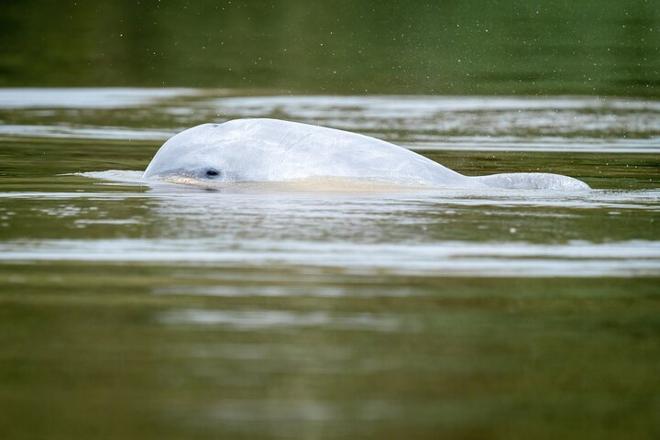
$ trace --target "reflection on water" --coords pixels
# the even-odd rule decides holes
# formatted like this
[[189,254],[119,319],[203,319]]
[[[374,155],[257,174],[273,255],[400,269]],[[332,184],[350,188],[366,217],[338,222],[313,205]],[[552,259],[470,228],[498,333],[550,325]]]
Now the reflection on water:
[[[0,381],[0,431],[12,438],[41,437],[90,438],[101,430],[114,438],[366,438],[509,437],[640,438],[657,429],[658,331],[660,270],[659,107],[653,100],[575,98],[349,97],[280,96],[267,91],[250,97],[231,90],[114,91],[93,89],[75,92],[75,100],[59,105],[50,90],[32,95],[30,102],[12,99],[15,90],[0,91]],[[411,147],[451,168],[473,176],[506,171],[549,171],[584,179],[596,190],[577,194],[544,191],[462,190],[337,186],[316,190],[309,184],[248,184],[203,188],[167,183],[145,185],[140,174],[164,138],[185,126],[242,116],[276,116],[352,129]]]
[[156,103],[160,100],[185,95],[194,95],[195,91],[191,89],[162,88],[156,89],[138,88],[23,88],[2,88],[0,95],[0,108],[7,109],[73,109],[77,110],[84,109],[121,109]]
[[[636,153],[656,153],[660,151],[660,104],[653,99],[561,97],[556,98],[506,97],[373,96],[232,96],[238,92],[225,90],[174,90],[167,92],[148,89],[84,89],[73,94],[71,99],[62,99],[68,92],[50,89],[42,97],[37,93],[28,93],[28,99],[21,101],[13,89],[0,90],[0,116],[4,115],[8,123],[0,125],[0,136],[26,138],[164,141],[179,130],[203,123],[245,117],[271,117],[333,127],[375,136],[420,151],[544,151]],[[110,112],[116,106],[122,112]],[[147,117],[148,124],[141,123]]]
[[[81,202],[79,193],[57,206],[39,209],[39,214],[63,221],[78,229],[90,231],[100,226],[134,225],[151,231],[149,237],[89,239],[83,231],[80,239],[11,240],[0,245],[0,260],[56,261],[89,259],[108,262],[176,262],[183,265],[213,264],[256,268],[276,265],[295,269],[315,267],[330,268],[344,272],[488,277],[593,276],[647,276],[660,274],[660,245],[654,229],[639,232],[638,225],[652,225],[660,210],[658,191],[594,191],[584,194],[564,194],[551,191],[507,190],[458,191],[403,188],[373,191],[312,191],[306,186],[296,192],[296,187],[264,184],[232,185],[210,192],[182,185],[157,184],[143,199],[145,212],[118,218],[96,210],[84,210],[75,205]],[[87,173],[91,177],[112,177],[128,184],[139,182],[137,172]],[[53,199],[47,194],[3,193],[0,197],[32,203],[34,199]],[[596,218],[616,227],[604,233],[591,230]],[[86,193],[87,200],[107,200],[103,194]]]
[[322,312],[306,313],[294,313],[282,311],[257,310],[228,312],[224,311],[192,310],[179,310],[165,314],[160,317],[166,324],[189,324],[227,326],[239,330],[249,330],[272,329],[280,327],[287,329],[298,327],[319,327],[335,329],[357,330],[396,331],[402,330],[394,318],[378,317],[367,315],[343,316],[332,316]]

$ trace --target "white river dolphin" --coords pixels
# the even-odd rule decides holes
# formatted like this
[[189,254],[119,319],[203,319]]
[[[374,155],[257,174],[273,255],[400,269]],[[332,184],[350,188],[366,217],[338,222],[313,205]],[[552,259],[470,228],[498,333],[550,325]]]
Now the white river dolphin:
[[290,182],[320,179],[333,179],[403,185],[450,188],[481,188],[540,189],[573,191],[590,189],[587,184],[571,177],[546,173],[507,173],[473,177],[463,175],[410,150],[375,138],[336,129],[274,119],[235,119],[221,124],[202,124],[179,133],[167,140],[153,158],[143,175],[144,180],[159,179],[184,183],[205,184],[237,182]]

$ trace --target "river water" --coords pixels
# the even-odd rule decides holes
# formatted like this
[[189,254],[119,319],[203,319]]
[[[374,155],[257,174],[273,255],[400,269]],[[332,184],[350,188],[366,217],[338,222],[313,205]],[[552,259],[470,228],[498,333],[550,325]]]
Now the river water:
[[[343,96],[287,95],[268,90],[147,88],[5,89],[0,91],[0,425],[10,438],[431,438],[442,436],[466,438],[616,438],[660,435],[657,367],[660,360],[660,102],[652,99],[579,97]],[[497,190],[485,191],[293,187],[237,185],[213,191],[177,185],[146,186],[139,176],[163,140],[186,127],[240,117],[272,117],[329,126],[375,136],[409,148],[467,175],[525,171],[555,172],[582,179],[595,189],[587,193]]]

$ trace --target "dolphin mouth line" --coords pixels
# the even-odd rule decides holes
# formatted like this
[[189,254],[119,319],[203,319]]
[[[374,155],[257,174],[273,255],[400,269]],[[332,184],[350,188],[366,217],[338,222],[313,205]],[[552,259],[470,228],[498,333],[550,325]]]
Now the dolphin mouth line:
[[[262,189],[304,191],[355,192],[428,190],[441,187],[417,183],[388,181],[376,179],[333,176],[319,176],[273,181],[269,180],[265,181],[208,180],[179,174],[169,173],[167,175],[157,177],[161,182],[191,186],[206,190],[235,189]],[[583,182],[569,177],[562,186],[555,188],[545,188],[543,184],[536,186],[524,181],[523,177],[529,178],[529,174],[523,173],[516,174],[499,174],[487,176],[479,176],[471,177],[480,188],[503,189],[532,190],[542,190],[577,191],[581,192],[592,190],[589,186]],[[465,189],[464,185],[443,185],[442,188],[451,189]],[[565,176],[537,173],[547,176],[565,178]],[[516,185],[518,179],[523,180],[520,185]]]
[[161,182],[186,185],[208,190],[235,189],[252,189],[294,191],[361,192],[402,191],[429,190],[434,188],[428,185],[402,183],[365,178],[357,178],[330,176],[300,178],[277,181],[209,181],[193,177],[178,175],[169,175],[158,178]]

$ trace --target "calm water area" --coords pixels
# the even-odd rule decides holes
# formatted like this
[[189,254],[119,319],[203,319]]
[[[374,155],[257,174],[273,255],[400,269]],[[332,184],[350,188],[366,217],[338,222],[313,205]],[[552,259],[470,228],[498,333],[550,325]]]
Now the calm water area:
[[[28,1],[3,4],[0,56],[0,437],[4,439],[145,439],[548,438],[656,438],[660,437],[660,109],[657,4],[649,2],[442,2],[442,7],[417,2],[394,8],[375,2],[326,4],[315,9],[305,2],[186,3],[114,2],[99,6]],[[181,185],[146,185],[139,176],[162,143],[178,131],[202,123],[243,117],[271,117],[334,127],[373,136],[407,147],[466,175],[545,171],[580,178],[594,189],[584,194],[529,190],[385,189],[230,185],[215,191]]]

